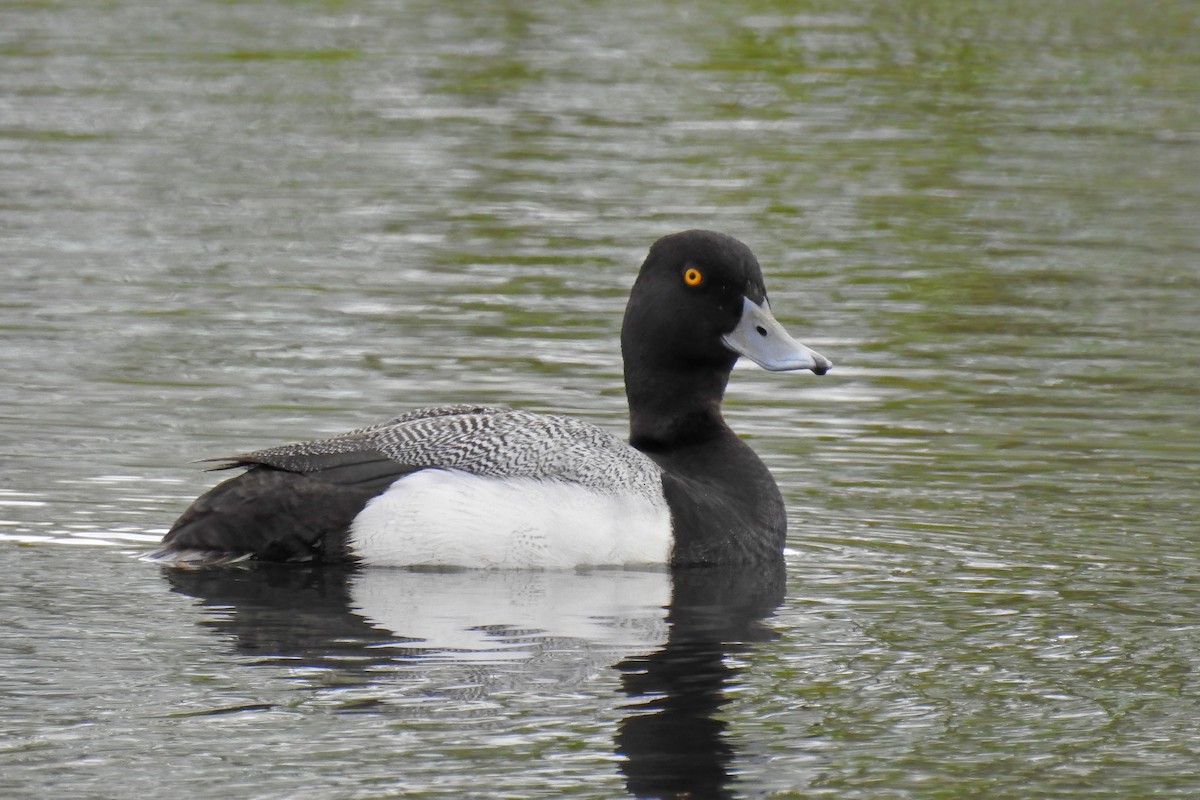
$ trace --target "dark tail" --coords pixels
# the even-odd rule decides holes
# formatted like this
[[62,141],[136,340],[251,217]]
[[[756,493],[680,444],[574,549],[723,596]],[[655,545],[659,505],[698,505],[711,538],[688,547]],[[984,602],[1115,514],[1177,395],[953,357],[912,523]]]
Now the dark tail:
[[245,472],[222,483],[200,496],[164,536],[161,549],[146,558],[182,567],[226,564],[250,559],[272,561],[344,562],[352,559],[346,547],[350,524],[368,501],[382,490],[376,485],[347,485],[330,482],[315,475],[307,475],[256,465]]

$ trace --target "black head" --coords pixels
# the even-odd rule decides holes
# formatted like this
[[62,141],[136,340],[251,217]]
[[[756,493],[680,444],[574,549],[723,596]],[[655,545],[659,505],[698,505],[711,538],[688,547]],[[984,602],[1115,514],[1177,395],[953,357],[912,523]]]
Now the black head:
[[692,230],[666,236],[653,243],[631,291],[622,331],[622,349],[627,361],[632,357],[640,362],[675,370],[702,365],[731,367],[738,355],[722,342],[721,338],[735,328],[741,316],[745,296],[760,305],[767,297],[759,262],[749,248],[737,239],[714,231]]
[[793,340],[771,314],[760,265],[748,247],[733,237],[707,230],[691,230],[663,237],[653,244],[631,291],[621,335],[627,391],[634,428],[676,429],[681,419],[720,422],[719,406],[730,371],[740,354],[771,370],[810,369],[821,375],[831,367],[829,361]]

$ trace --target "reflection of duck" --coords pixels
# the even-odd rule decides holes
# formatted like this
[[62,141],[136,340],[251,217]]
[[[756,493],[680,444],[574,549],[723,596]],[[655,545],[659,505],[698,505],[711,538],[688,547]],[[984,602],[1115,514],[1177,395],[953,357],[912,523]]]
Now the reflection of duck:
[[750,563],[780,558],[787,521],[780,492],[765,465],[722,419],[720,405],[732,367],[742,354],[769,370],[807,369],[824,375],[831,362],[793,340],[771,314],[761,270],[751,250],[734,238],[708,231],[689,231],[662,238],[652,246],[631,291],[621,334],[631,431],[629,444],[593,426],[567,417],[467,406],[421,409],[385,423],[316,442],[294,444],[231,457],[225,466],[249,468],[200,497],[167,534],[159,557],[170,562],[214,562],[240,559],[354,561],[378,566],[449,565],[476,567],[568,567],[591,565]]
[[236,611],[204,622],[235,634],[239,650],[262,661],[336,669],[349,673],[357,669],[400,664],[407,661],[494,664],[546,663],[554,657],[566,663],[562,669],[595,673],[624,657],[654,650],[666,640],[665,610],[670,598],[670,576],[664,571],[604,570],[587,571],[480,571],[428,572],[379,568],[262,564],[249,568],[170,570],[164,572],[175,590],[222,608],[232,605]]
[[732,664],[728,656],[753,650],[753,643],[775,637],[771,630],[760,623],[782,602],[785,592],[785,573],[782,561],[766,570],[734,568],[675,570],[667,641],[663,647],[647,656],[636,656],[617,664],[624,690],[635,702],[630,706],[635,712],[622,719],[616,739],[617,751],[627,756],[622,765],[629,791],[637,797],[706,799],[731,797],[729,765],[735,751],[725,735],[726,724],[716,714],[726,701],[724,691],[740,670]]
[[537,646],[550,640],[580,643],[614,653],[644,652],[659,647],[666,637],[665,610],[670,600],[670,576],[662,571],[602,570],[581,572],[565,571],[512,571],[398,572],[390,569],[367,569],[353,577],[351,593],[355,611],[377,626],[418,639],[427,652],[453,652],[452,658],[493,661],[526,660]]
[[[586,572],[420,572],[262,564],[246,569],[163,570],[174,591],[197,598],[213,609],[202,624],[233,636],[236,649],[253,664],[320,667],[334,673],[324,685],[384,687],[397,679],[393,667],[419,673],[432,682],[435,669],[459,663],[463,669],[440,688],[435,682],[423,689],[430,694],[463,692],[468,681],[476,692],[543,690],[548,686],[581,685],[611,666],[621,673],[621,686],[631,701],[614,737],[629,790],[638,797],[728,797],[729,765],[734,750],[716,713],[725,701],[724,689],[738,674],[727,656],[744,653],[771,634],[761,623],[783,599],[784,566],[778,561],[769,568],[678,569],[670,573],[605,570]],[[373,703],[371,709],[384,714],[388,706]]]

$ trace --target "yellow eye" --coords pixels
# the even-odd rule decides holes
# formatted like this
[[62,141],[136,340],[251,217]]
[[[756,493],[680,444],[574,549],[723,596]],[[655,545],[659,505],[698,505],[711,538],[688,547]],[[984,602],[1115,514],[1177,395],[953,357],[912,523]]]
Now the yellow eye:
[[703,280],[703,275],[700,270],[694,267],[688,267],[683,274],[684,282],[689,286],[698,286]]

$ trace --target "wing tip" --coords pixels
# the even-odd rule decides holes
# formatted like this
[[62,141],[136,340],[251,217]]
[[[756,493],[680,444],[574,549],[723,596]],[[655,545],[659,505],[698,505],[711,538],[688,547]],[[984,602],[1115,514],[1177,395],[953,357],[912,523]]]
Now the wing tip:
[[234,552],[188,548],[178,548],[168,546],[141,556],[139,560],[150,563],[155,563],[165,567],[184,569],[197,569],[228,566],[245,563],[251,560],[252,554],[248,552]]

